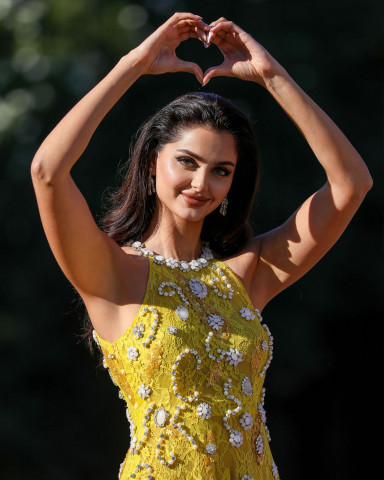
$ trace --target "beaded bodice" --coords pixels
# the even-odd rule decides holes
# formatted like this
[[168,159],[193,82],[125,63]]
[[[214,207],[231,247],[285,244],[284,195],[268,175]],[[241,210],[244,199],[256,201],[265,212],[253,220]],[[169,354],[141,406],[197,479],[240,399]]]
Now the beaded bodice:
[[253,307],[241,282],[225,263],[212,259],[193,263],[184,269],[163,261],[158,257],[150,256],[149,278],[144,301],[132,324],[119,339],[112,343],[104,341],[94,331],[94,339],[101,349],[104,357],[103,363],[120,391],[119,395],[126,403],[131,437],[129,449],[120,469],[119,480],[137,479],[172,480],[277,480],[279,476],[269,448],[269,438],[264,407],[264,377],[272,356],[273,340],[257,309]]

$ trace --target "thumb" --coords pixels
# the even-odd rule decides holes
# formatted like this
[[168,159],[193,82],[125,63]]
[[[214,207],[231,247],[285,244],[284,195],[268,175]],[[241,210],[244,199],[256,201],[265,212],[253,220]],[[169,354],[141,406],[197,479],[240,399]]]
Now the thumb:
[[200,66],[195,63],[186,61],[179,59],[178,58],[176,63],[174,71],[179,71],[191,73],[195,75],[200,83],[204,82],[203,81],[203,73],[200,67]]
[[223,63],[222,65],[211,67],[204,72],[203,82],[203,85],[206,85],[211,78],[219,76],[228,76],[228,74],[224,68],[224,64]]

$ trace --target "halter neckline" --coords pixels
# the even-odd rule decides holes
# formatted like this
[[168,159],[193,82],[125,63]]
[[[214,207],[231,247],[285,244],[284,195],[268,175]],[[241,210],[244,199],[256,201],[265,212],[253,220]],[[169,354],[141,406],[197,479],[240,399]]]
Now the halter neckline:
[[177,268],[184,272],[188,272],[191,270],[198,271],[208,265],[208,261],[214,258],[212,252],[207,243],[203,243],[202,251],[201,255],[198,259],[194,259],[189,262],[184,261],[175,259],[171,257],[170,258],[166,258],[161,255],[155,254],[152,250],[148,249],[145,245],[139,241],[133,241],[128,244],[141,255],[147,257],[151,257],[155,263],[166,266],[172,269]]

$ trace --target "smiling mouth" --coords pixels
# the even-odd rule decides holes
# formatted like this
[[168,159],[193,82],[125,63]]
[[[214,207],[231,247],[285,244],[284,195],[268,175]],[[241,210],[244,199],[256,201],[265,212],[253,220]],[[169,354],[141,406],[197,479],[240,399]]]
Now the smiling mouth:
[[204,197],[198,197],[190,196],[184,193],[181,193],[181,194],[188,206],[197,207],[205,205],[207,203],[208,199]]

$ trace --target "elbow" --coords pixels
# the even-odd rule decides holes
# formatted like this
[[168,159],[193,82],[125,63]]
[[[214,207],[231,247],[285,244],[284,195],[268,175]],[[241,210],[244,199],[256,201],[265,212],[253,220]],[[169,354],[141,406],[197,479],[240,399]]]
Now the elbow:
[[58,180],[59,176],[59,172],[52,168],[41,153],[37,152],[31,164],[30,173],[31,171],[32,182],[35,184],[41,184],[49,186],[54,184]]
[[365,196],[372,187],[373,185],[373,180],[368,170],[368,168],[364,176],[361,177],[357,183],[355,190],[356,196],[361,196],[363,199]]
[[51,175],[47,172],[45,167],[45,163],[39,154],[36,154],[31,164],[31,168],[30,170],[33,183],[39,183],[50,184],[52,180]]

